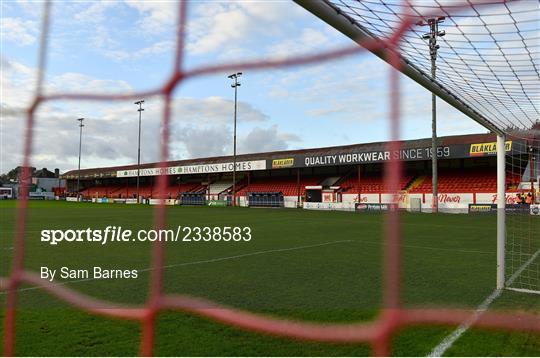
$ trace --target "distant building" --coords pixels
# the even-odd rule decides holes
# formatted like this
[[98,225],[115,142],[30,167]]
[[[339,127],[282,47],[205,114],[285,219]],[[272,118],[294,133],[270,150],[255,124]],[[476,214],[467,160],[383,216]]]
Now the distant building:
[[[54,171],[49,171],[46,167],[38,170],[34,167],[29,167],[30,177],[30,184],[29,193],[55,193],[48,196],[61,195],[65,192],[66,180],[60,178],[60,173],[58,167]],[[16,174],[15,177],[16,179],[9,183],[4,183],[3,187],[9,187],[13,189],[13,197],[15,198],[19,197],[22,189],[21,183],[24,181],[24,167],[20,166],[14,169]]]
[[32,175],[32,178],[58,178],[59,174],[59,169],[55,169],[55,172],[52,172],[47,169],[47,168],[43,168],[39,170],[35,170]]

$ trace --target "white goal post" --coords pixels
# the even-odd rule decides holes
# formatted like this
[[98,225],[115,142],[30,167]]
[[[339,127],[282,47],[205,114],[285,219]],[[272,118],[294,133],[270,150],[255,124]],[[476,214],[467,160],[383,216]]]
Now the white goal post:
[[506,204],[506,159],[505,136],[500,133],[497,137],[497,276],[496,281],[497,289],[502,289],[505,285],[505,253],[506,231],[506,212],[505,208]]

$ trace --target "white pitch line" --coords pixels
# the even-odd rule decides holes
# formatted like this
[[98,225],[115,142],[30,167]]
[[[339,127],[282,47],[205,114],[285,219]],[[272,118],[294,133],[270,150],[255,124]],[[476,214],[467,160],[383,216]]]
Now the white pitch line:
[[516,288],[506,288],[509,290],[518,292],[534,294],[540,295],[540,291],[532,290],[528,289]]
[[454,331],[449,335],[437,346],[433,350],[428,356],[431,357],[441,357],[453,344],[461,335],[467,331],[470,327],[487,309],[495,299],[499,297],[503,290],[496,289],[479,305],[473,314]]
[[[198,261],[177,264],[167,265],[163,266],[163,268],[167,268],[192,265],[217,262],[234,259],[270,253],[289,251],[299,250],[303,249],[323,246],[336,244],[341,243],[353,242],[353,240],[342,240],[340,241],[335,241],[318,244],[310,245],[279,249],[260,251],[232,256],[227,257],[210,259]],[[153,270],[151,268],[146,269],[138,270],[143,272]]]
[[[354,240],[341,240],[339,241],[334,241],[311,245],[300,246],[287,248],[258,251],[245,254],[203,260],[167,265],[163,266],[164,269],[185,266],[218,262],[223,261],[237,259],[246,257],[278,252],[292,251],[324,246],[352,242]],[[94,278],[87,278],[84,279],[65,281],[53,284],[56,286],[60,286],[72,283],[86,282],[100,279]],[[43,286],[34,286],[30,287],[18,289],[17,292],[34,290],[45,287]],[[139,272],[145,272],[152,271],[153,268],[138,269]],[[4,295],[8,292],[0,292],[0,295]]]
[[[428,356],[431,357],[441,357],[477,320],[488,308],[494,300],[501,296],[502,290],[496,289],[478,306],[474,313],[455,330],[435,347]],[[505,284],[505,286],[510,286],[515,280],[540,254],[540,248],[509,278]]]

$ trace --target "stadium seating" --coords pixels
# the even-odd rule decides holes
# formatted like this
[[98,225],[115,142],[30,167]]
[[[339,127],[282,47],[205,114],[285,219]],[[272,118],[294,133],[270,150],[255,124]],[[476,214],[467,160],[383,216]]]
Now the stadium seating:
[[413,179],[413,176],[407,175],[402,178],[399,183],[399,187],[391,191],[384,183],[384,178],[381,176],[365,176],[361,177],[360,182],[360,188],[358,182],[358,178],[354,175],[347,178],[339,184],[342,189],[344,193],[350,192],[351,193],[355,193],[359,191],[362,193],[380,193],[389,192],[397,190],[402,190],[406,189],[407,184]]
[[86,197],[95,197],[100,196],[98,197],[111,196],[117,196],[119,192],[123,189],[125,190],[125,186],[120,186],[117,185],[113,186],[96,186],[87,188],[81,191],[82,195]]
[[200,184],[197,184],[194,186],[189,190],[186,192],[197,193],[202,193],[206,192],[208,186]]
[[[104,196],[111,197],[120,197],[127,198],[136,197],[137,189],[136,185],[131,185],[129,186],[94,186],[81,191],[82,195],[86,197],[97,197],[95,196],[104,197]],[[195,190],[205,189],[200,183],[188,183],[176,184],[172,184],[168,184],[165,190],[165,198],[169,197],[174,198],[180,193],[185,192],[191,192]],[[158,190],[157,183],[152,184],[141,184],[139,187],[139,195],[149,198],[158,198]]]
[[248,194],[248,206],[253,207],[284,207],[284,197],[282,193],[270,192],[252,192]]
[[[492,193],[497,191],[497,178],[494,170],[488,170],[470,169],[466,170],[460,169],[455,169],[453,170],[440,170],[438,177],[438,191],[441,193]],[[432,192],[432,176],[426,176],[422,182],[418,185],[409,191],[413,193],[428,193]],[[508,177],[507,182],[512,181]]]
[[183,205],[205,205],[206,203],[206,199],[204,194],[198,193],[183,193],[181,194],[180,195],[180,204]]
[[[336,185],[340,186],[342,193],[386,193],[396,190],[406,190],[412,193],[428,193],[432,192],[430,175],[406,175],[400,180],[398,188],[392,190],[385,186],[383,175],[363,175],[360,180],[360,187],[355,173],[340,180],[336,177],[306,176],[300,178],[300,195],[304,194],[305,186],[326,184],[338,181]],[[496,193],[496,173],[493,169],[439,169],[439,193]],[[253,178],[248,186],[246,177],[237,182],[237,196],[246,196],[250,193],[281,193],[285,196],[297,196],[297,179],[295,175],[288,177]],[[203,194],[209,191],[211,196],[216,196],[233,186],[231,180],[221,180],[208,185],[195,182],[189,183],[168,183],[164,193],[164,198],[177,198],[180,193],[198,193]],[[136,185],[130,183],[130,186],[120,185],[110,185],[94,186],[81,191],[84,197],[110,197],[135,198],[137,190]],[[141,184],[139,188],[140,195],[146,198],[158,198],[157,182]],[[521,181],[521,175],[507,175],[507,190],[515,190]]]
[[[181,193],[186,192],[190,192],[201,185],[198,183],[180,183],[182,184],[169,183],[164,191],[164,198],[175,198]],[[141,186],[139,192],[143,197],[160,198],[157,182],[152,185]],[[136,187],[131,186],[129,189],[130,196],[136,195]]]
[[222,181],[217,181],[213,183],[209,184],[208,188],[209,190],[209,194],[212,195],[217,195],[230,188],[233,184],[232,180],[226,180]]
[[[274,177],[272,178],[268,178],[252,180],[250,184],[246,186],[236,193],[239,196],[244,196],[248,193],[261,192],[274,192],[278,193],[280,192],[285,196],[297,196],[297,181],[296,177]],[[316,185],[323,179],[320,177],[301,177],[300,182],[300,194],[303,195],[306,185]]]

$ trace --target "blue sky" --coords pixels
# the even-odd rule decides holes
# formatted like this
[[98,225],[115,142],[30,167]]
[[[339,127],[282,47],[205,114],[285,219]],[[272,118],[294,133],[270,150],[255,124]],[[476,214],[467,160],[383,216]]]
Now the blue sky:
[[[240,153],[327,146],[388,140],[388,66],[369,52],[310,66],[259,71],[244,71],[239,90],[238,143]],[[53,7],[46,81],[46,93],[68,92],[131,93],[160,86],[171,73],[175,41],[176,2],[126,1],[54,2]],[[186,67],[191,68],[246,59],[280,58],[350,45],[347,38],[290,1],[197,1],[189,5]],[[136,161],[137,110],[132,101],[110,103],[73,101],[57,101],[41,106],[38,112],[32,164],[37,167],[59,168],[63,171],[75,168],[77,163],[78,133],[76,118],[87,117],[84,130],[82,167],[131,164]],[[1,5],[2,124],[1,129],[1,173],[21,164],[23,110],[30,101],[35,80],[42,8],[42,2],[3,1]],[[171,160],[230,154],[232,150],[232,125],[233,91],[226,73],[186,80],[174,93],[171,151]],[[403,139],[428,137],[431,133],[430,93],[402,76]],[[142,162],[158,160],[160,107],[160,98],[146,98],[143,116]],[[439,135],[486,132],[482,127],[439,100]]]

